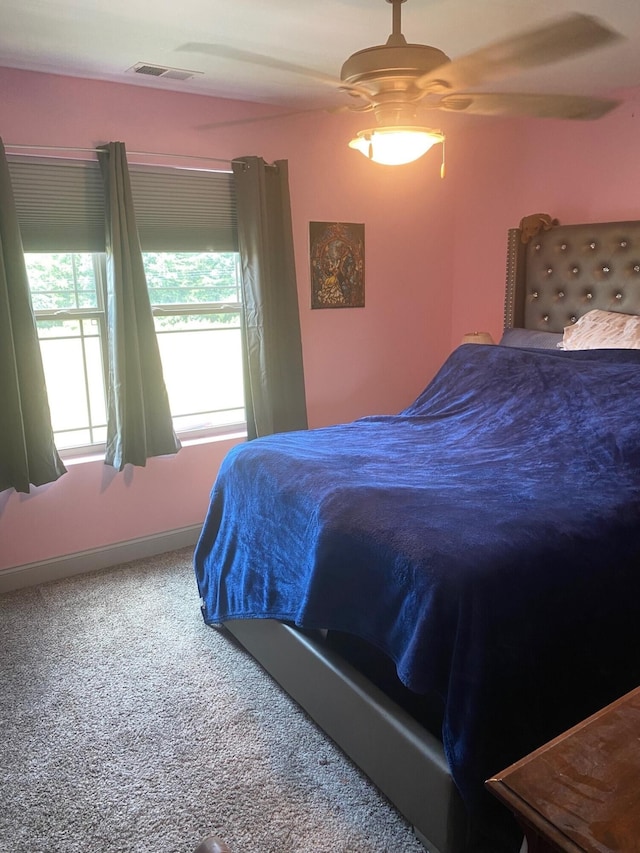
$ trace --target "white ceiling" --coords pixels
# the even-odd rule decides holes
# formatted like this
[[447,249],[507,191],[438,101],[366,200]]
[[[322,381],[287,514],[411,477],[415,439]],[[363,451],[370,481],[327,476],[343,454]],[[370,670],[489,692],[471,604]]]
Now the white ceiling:
[[[343,61],[354,51],[385,42],[391,30],[391,5],[382,0],[126,0],[0,0],[0,66],[79,76],[300,108],[318,106],[346,98],[331,87],[297,74],[185,50],[189,42],[221,44],[269,56],[338,77]],[[528,91],[604,95],[640,85],[640,0],[413,0],[402,5],[402,30],[408,41],[436,46],[453,58],[576,10],[597,17],[624,36],[624,40],[590,53],[483,87],[487,91]],[[139,62],[201,72],[193,79],[181,82],[132,74],[127,70]]]

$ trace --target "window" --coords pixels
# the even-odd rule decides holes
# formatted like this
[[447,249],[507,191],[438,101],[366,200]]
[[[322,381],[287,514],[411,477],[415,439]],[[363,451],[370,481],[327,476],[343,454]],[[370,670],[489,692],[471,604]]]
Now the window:
[[180,433],[245,422],[240,321],[240,294],[238,274],[238,256],[234,253],[143,253],[143,258],[174,427]]
[[106,362],[103,350],[106,341],[103,302],[104,261],[101,255],[68,254],[26,254],[28,274],[39,337],[56,445],[59,450],[67,447],[103,443],[106,439],[105,379],[103,366]]
[[[237,253],[143,253],[143,258],[174,427],[182,436],[244,422],[238,269]],[[105,254],[77,253],[27,253],[26,261],[45,373],[55,439],[59,450],[101,444],[106,440],[106,389]]]
[[[144,264],[174,427],[182,437],[206,434],[222,427],[245,425],[240,316],[241,310],[233,181],[228,173],[130,166],[130,177]],[[102,185],[97,162],[20,158],[9,162],[42,354],[55,439],[59,451],[103,444],[106,438],[107,332],[105,318],[106,276]]]

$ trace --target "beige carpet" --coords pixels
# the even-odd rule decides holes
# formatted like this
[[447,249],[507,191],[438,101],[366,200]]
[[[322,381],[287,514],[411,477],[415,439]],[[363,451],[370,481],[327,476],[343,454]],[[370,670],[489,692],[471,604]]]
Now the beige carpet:
[[219,835],[238,853],[425,853],[408,826],[388,802],[243,651],[202,622],[189,551],[185,550],[0,596],[0,853],[192,853],[204,835]]

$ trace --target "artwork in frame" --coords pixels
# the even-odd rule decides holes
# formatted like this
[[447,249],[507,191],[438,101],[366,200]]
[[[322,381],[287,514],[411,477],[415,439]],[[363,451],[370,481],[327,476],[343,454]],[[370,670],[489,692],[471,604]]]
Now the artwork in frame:
[[309,222],[311,287],[311,308],[344,308],[365,307],[365,296],[364,223]]

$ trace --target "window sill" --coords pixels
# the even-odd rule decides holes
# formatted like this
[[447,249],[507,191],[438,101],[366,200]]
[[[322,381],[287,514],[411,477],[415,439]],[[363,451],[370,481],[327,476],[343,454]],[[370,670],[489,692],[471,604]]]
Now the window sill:
[[[231,425],[226,428],[221,428],[199,435],[188,433],[183,435],[177,434],[183,448],[216,442],[247,440],[246,425]],[[86,453],[81,449],[71,449],[59,451],[59,455],[66,467],[97,462],[104,462],[104,456],[105,450],[104,446],[96,446],[86,449]]]

